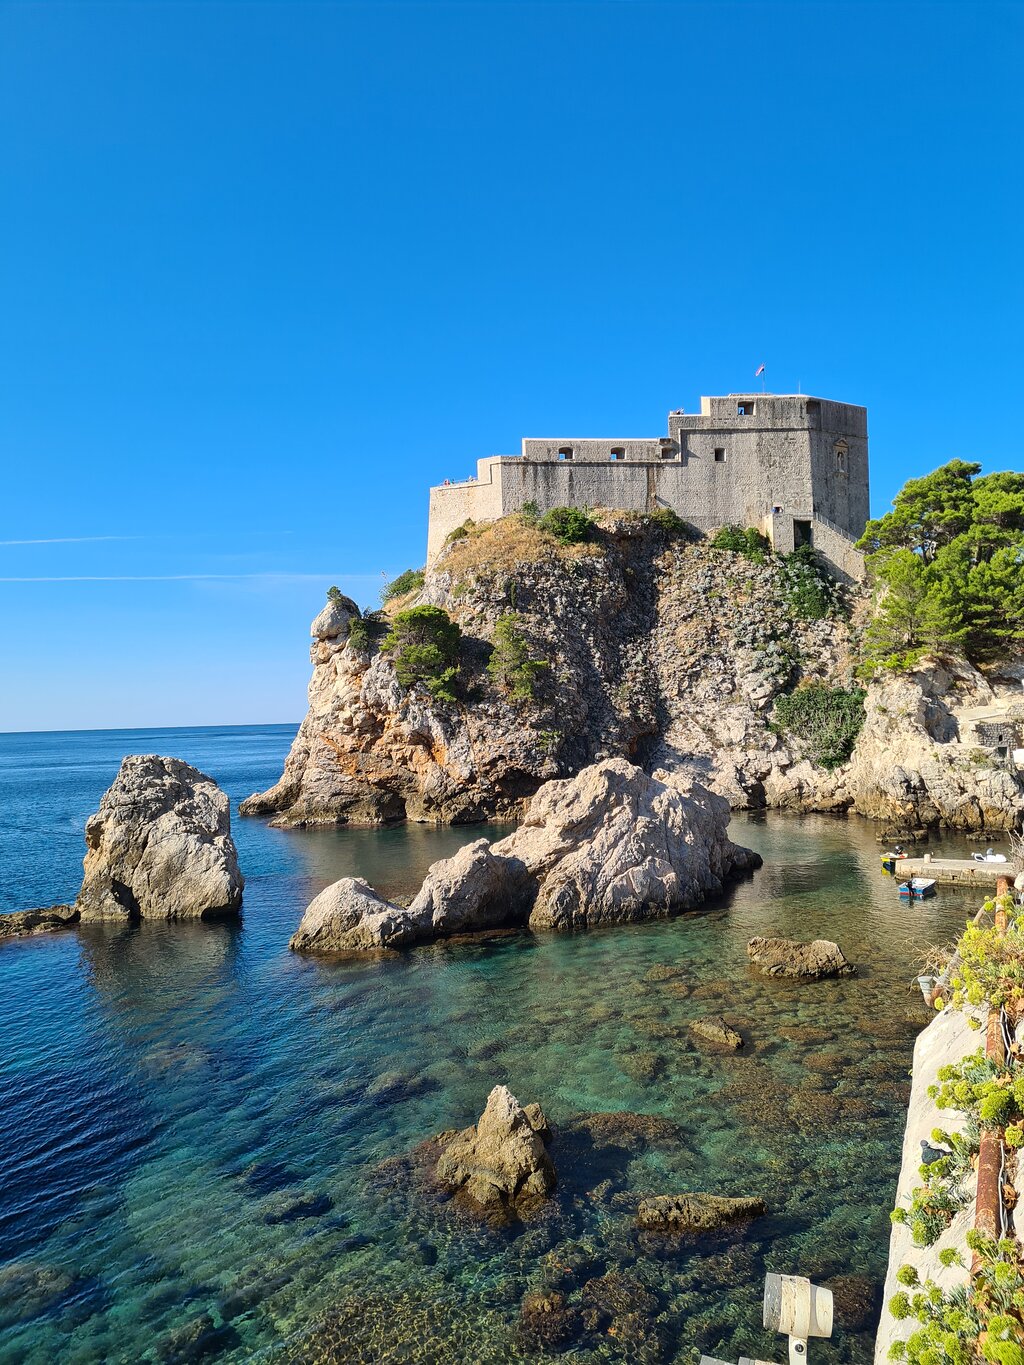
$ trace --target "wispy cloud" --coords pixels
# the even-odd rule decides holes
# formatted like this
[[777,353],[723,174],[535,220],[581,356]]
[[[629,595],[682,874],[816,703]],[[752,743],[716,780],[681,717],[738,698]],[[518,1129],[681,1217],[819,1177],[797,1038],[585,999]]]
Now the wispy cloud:
[[68,544],[75,544],[99,542],[124,541],[138,541],[148,537],[136,535],[100,535],[98,536],[77,536],[42,538],[26,539],[6,539],[0,540],[0,546],[14,546]]
[[157,575],[78,575],[56,576],[0,576],[0,582],[11,583],[131,582],[179,582],[221,580],[262,580],[267,582],[312,581],[322,582],[326,579],[337,578],[346,582],[379,582],[380,576],[375,574],[349,574],[339,575],[335,572],[314,573],[262,572],[258,573],[200,573]]

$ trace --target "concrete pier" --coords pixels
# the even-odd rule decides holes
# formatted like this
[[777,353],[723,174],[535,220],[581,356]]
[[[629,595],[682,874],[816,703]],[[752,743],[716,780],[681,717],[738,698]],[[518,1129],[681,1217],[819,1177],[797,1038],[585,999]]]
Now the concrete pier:
[[939,883],[995,888],[999,879],[1009,878],[1011,883],[1015,874],[1010,863],[979,862],[969,859],[917,859],[905,858],[897,860],[895,874],[896,880],[903,881],[913,877],[933,878]]

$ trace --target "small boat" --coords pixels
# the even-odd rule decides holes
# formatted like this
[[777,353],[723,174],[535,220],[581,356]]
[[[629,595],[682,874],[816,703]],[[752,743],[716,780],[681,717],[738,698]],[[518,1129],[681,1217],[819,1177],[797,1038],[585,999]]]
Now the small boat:
[[1000,853],[996,853],[993,849],[989,848],[985,854],[975,853],[972,855],[973,861],[984,863],[1006,863],[1007,859],[1006,855]]
[[900,883],[898,890],[901,898],[916,899],[922,899],[936,894],[936,880],[920,877],[914,877],[907,881]]
[[882,870],[889,875],[894,875],[897,861],[907,858],[907,854],[898,845],[895,850],[881,855],[881,862]]

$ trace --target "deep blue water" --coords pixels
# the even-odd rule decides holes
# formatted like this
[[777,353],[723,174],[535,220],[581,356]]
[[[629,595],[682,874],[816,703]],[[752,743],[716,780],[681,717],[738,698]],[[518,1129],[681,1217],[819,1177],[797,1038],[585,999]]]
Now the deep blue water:
[[[525,1293],[553,1287],[586,1311],[563,1360],[693,1361],[696,1352],[778,1358],[784,1344],[759,1329],[764,1269],[811,1274],[863,1297],[882,1279],[913,1035],[926,1019],[911,982],[927,944],[950,938],[971,902],[955,892],[905,911],[881,874],[871,825],[828,817],[735,819],[734,837],[761,850],[767,866],[719,905],[673,922],[566,937],[519,935],[424,949],[388,962],[319,963],[288,953],[287,941],[311,896],[334,878],[357,871],[387,894],[414,892],[427,865],[482,832],[413,826],[387,831],[280,831],[232,816],[247,888],[241,925],[144,924],[132,930],[102,926],[0,947],[0,1362],[331,1360],[509,1361],[541,1358],[518,1321]],[[171,752],[212,774],[236,801],[278,778],[293,727],[0,735],[0,901],[6,910],[72,899],[79,885],[83,825],[127,752]],[[552,1149],[560,1177],[558,1196],[540,1222],[504,1233],[475,1228],[423,1193],[394,1162],[436,1131],[472,1122],[497,1081],[542,1104],[560,1129]],[[632,1228],[635,1195],[689,1189],[765,1196],[770,1216],[716,1241],[671,1247],[643,1242]],[[836,938],[862,970],[857,979],[807,986],[764,981],[746,969],[745,940],[761,932]],[[659,1116],[663,1128],[652,1140],[596,1145],[579,1116],[616,1111]],[[693,1043],[688,1020],[723,1011],[749,1039],[742,1053],[716,1057]],[[863,1321],[813,1348],[819,1365],[870,1360],[873,1323]],[[685,968],[682,980],[664,980],[664,965]]]

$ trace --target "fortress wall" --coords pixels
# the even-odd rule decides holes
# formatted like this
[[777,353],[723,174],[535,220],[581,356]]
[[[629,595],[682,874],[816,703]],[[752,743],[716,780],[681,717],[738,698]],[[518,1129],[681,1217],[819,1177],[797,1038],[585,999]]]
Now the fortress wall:
[[[811,433],[811,462],[815,510],[846,530],[856,540],[862,534],[870,514],[868,464],[868,445],[866,436],[851,435],[840,428]],[[845,472],[838,467],[835,444],[842,440],[847,447]]]
[[754,433],[754,440],[726,446],[727,458],[724,464],[714,461],[715,442],[710,436],[683,461],[585,463],[576,459],[552,464],[511,458],[494,461],[500,483],[502,515],[517,511],[530,501],[542,512],[565,505],[600,507],[641,511],[670,506],[684,520],[704,530],[730,523],[758,526],[763,522],[765,506],[783,504],[787,516],[811,517],[810,500],[806,493],[806,480],[801,474],[800,456],[789,444],[771,443],[767,449],[760,433]]
[[613,449],[621,451],[620,461],[644,461],[659,460],[661,448],[660,438],[524,438],[522,442],[522,457],[527,460],[569,463],[559,459],[559,450],[567,447],[573,450],[573,463],[584,461],[595,462],[612,462],[611,453]]
[[468,519],[479,521],[495,520],[503,515],[500,481],[494,476],[499,469],[499,460],[486,459],[478,461],[478,479],[440,486],[430,489],[427,555],[427,564],[432,563],[440,552],[449,533]]
[[818,520],[813,521],[813,547],[846,579],[851,582],[862,582],[865,576],[865,567],[863,554],[854,548],[852,543]]

